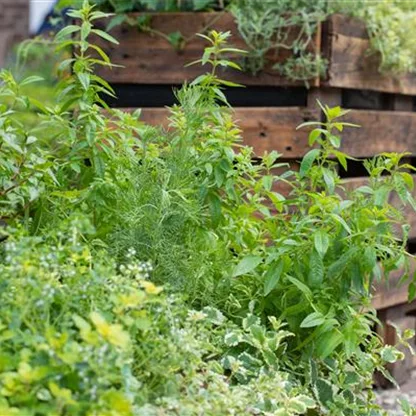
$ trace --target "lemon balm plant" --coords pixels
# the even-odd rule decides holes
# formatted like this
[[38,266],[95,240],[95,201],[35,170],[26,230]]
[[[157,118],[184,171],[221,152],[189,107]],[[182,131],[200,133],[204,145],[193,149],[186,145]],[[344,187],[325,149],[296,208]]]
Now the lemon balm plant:
[[[62,68],[73,68],[58,87],[56,103],[48,107],[30,97],[23,100],[18,85],[10,73],[4,73],[1,142],[10,157],[1,160],[1,179],[11,190],[0,195],[2,206],[7,206],[7,240],[1,244],[0,409],[9,415],[159,415],[197,414],[352,415],[372,416],[385,414],[374,404],[371,388],[374,371],[384,371],[384,365],[403,356],[394,346],[384,346],[373,329],[376,317],[370,306],[372,283],[397,268],[407,269],[406,227],[398,234],[399,211],[389,204],[389,194],[396,191],[403,202],[415,205],[409,191],[412,186],[407,164],[400,165],[401,155],[385,154],[367,164],[370,175],[369,185],[352,191],[344,188],[333,159],[347,167],[348,156],[340,151],[342,130],[353,127],[342,119],[347,113],[339,108],[321,107],[328,119],[323,123],[311,123],[310,144],[316,146],[304,158],[298,171],[275,175],[274,168],[284,168],[276,153],[264,154],[261,163],[253,162],[253,150],[242,145],[240,134],[222,87],[234,84],[217,77],[218,66],[235,66],[225,55],[241,52],[226,45],[229,35],[213,32],[205,39],[210,43],[200,63],[210,65],[210,71],[176,92],[179,103],[171,109],[170,131],[144,125],[137,114],[102,108],[102,94],[113,94],[110,86],[94,74],[94,65],[111,65],[105,53],[89,42],[90,35],[98,35],[114,43],[114,39],[94,28],[94,20],[106,16],[85,2],[82,8],[69,14],[81,23],[64,28],[57,36],[58,48],[74,47],[74,57],[62,63]],[[35,110],[40,123],[34,128],[18,122],[15,114],[28,107]],[[287,199],[274,190],[274,184],[283,180],[293,189]],[[408,346],[411,330],[400,335],[400,343]],[[33,77],[22,82],[39,81]]]

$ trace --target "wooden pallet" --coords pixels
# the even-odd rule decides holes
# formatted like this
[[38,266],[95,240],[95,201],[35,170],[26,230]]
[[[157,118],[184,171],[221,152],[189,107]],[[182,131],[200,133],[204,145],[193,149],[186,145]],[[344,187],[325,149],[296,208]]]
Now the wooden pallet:
[[[231,13],[225,12],[182,12],[180,13],[133,13],[129,16],[134,20],[146,15],[150,20],[151,31],[140,31],[135,27],[125,24],[113,28],[110,33],[122,42],[118,45],[112,45],[100,39],[94,41],[106,51],[113,63],[124,67],[111,69],[101,68],[98,73],[111,83],[162,84],[181,84],[185,81],[195,78],[201,72],[198,66],[185,67],[200,57],[207,42],[194,34],[207,32],[212,29],[219,31],[230,31],[233,35],[231,42],[238,47],[246,50],[247,46],[239,33],[237,25]],[[323,85],[328,87],[369,90],[400,94],[416,95],[416,75],[410,75],[397,77],[379,73],[380,57],[377,53],[369,54],[370,44],[365,24],[358,19],[336,14],[329,17],[326,22],[320,24],[309,47],[311,52],[321,54],[329,62],[327,74],[320,79],[319,77],[309,80],[311,86]],[[268,57],[269,62],[265,69],[256,75],[227,69],[224,76],[246,85],[295,86],[304,83],[285,79],[272,66],[291,56],[291,50],[269,51]],[[180,32],[185,40],[181,48],[177,51],[167,39],[168,34]],[[287,40],[294,39],[299,33],[299,28],[292,28]],[[104,31],[108,21],[96,23]]]
[[381,74],[379,70],[380,64],[380,57],[377,53],[369,54],[370,44],[365,24],[361,21],[357,19],[335,14],[330,17],[325,24],[323,30],[322,44],[324,54],[327,58],[329,63],[327,78],[322,84],[326,86],[341,88],[362,89],[401,94],[416,95],[416,75],[410,75],[397,77]]
[[[111,83],[164,84],[181,84],[185,81],[193,79],[201,73],[200,65],[190,66],[185,65],[201,58],[203,50],[207,45],[207,41],[195,35],[199,33],[205,33],[213,29],[224,32],[229,31],[233,34],[231,41],[233,46],[243,49],[247,49],[247,45],[239,34],[236,22],[231,14],[226,12],[198,13],[148,13],[144,14],[134,13],[129,15],[134,19],[144,16],[149,16],[152,33],[140,31],[135,27],[124,24],[113,29],[110,33],[116,38],[121,40],[120,45],[113,45],[99,39],[94,40],[109,56],[112,62],[125,68],[101,69],[97,73]],[[294,82],[280,76],[272,67],[292,54],[290,50],[280,51],[278,55],[272,51],[268,54],[269,64],[264,70],[255,76],[231,69],[227,69],[225,77],[246,85],[256,85],[285,86],[304,85],[300,82]],[[186,41],[181,50],[176,50],[168,40],[159,34],[167,35],[179,31]],[[320,51],[320,30],[318,30],[310,47],[311,51]],[[299,36],[299,28],[294,28],[288,36],[294,39]],[[319,86],[319,78],[310,80],[310,85]],[[106,22],[97,23],[101,29],[105,30]]]
[[[349,122],[361,125],[360,129],[346,128],[342,133],[342,146],[341,150],[357,158],[367,158],[382,152],[409,152],[416,155],[416,114],[413,110],[413,97],[416,93],[416,76],[396,78],[380,74],[378,70],[380,61],[377,55],[368,56],[369,42],[365,27],[361,21],[334,14],[319,29],[311,45],[311,51],[320,51],[329,61],[328,72],[324,78],[311,80],[312,89],[292,107],[277,105],[261,106],[261,95],[258,107],[246,107],[244,100],[240,100],[235,107],[235,118],[242,131],[243,140],[246,145],[252,146],[257,157],[261,157],[265,151],[277,151],[294,167],[309,149],[307,130],[295,130],[304,121],[323,119],[317,108],[316,99],[331,106],[347,104],[354,108],[347,117]],[[114,63],[124,65],[126,68],[104,69],[99,74],[115,85],[123,85],[132,90],[139,85],[164,85],[168,88],[190,80],[203,73],[204,69],[198,66],[183,67],[188,63],[199,58],[206,42],[193,34],[211,29],[223,31],[231,30],[234,35],[232,41],[237,47],[245,48],[244,42],[238,34],[237,25],[229,13],[165,14],[151,14],[151,27],[157,31],[168,34],[179,30],[188,41],[181,51],[177,51],[161,36],[138,31],[134,28],[123,25],[112,30],[112,34],[122,42],[118,46],[101,43]],[[402,327],[415,324],[416,304],[407,305],[407,286],[395,287],[401,273],[393,273],[390,287],[380,284],[376,286],[373,306],[378,310],[381,323],[379,330],[387,344],[396,344],[395,334],[388,322],[392,321]],[[278,94],[290,94],[305,86],[284,79],[276,74],[271,64],[255,77],[230,70],[220,75],[226,79],[252,86],[268,86]],[[167,108],[142,108],[142,119],[149,124],[168,126]],[[404,381],[413,365],[413,359],[407,356],[405,362],[389,367],[393,374],[399,381]],[[351,189],[365,184],[368,178],[357,176],[355,171],[345,173],[345,186]],[[416,240],[416,214],[407,207],[403,213],[411,226],[410,237]],[[289,194],[289,188],[277,185],[276,190],[285,195]],[[390,203],[400,207],[400,200],[393,194]],[[269,57],[275,64],[281,57],[277,58],[271,53]],[[124,107],[122,100],[116,106]],[[136,105],[129,100],[129,106]],[[380,379],[379,384],[385,383]]]
[[[403,272],[399,270],[391,273],[388,284],[384,282],[377,282],[375,286],[375,295],[372,302],[373,307],[377,309],[380,322],[378,330],[385,343],[389,345],[395,345],[399,341],[397,337],[396,330],[390,323],[393,323],[402,330],[409,329],[416,329],[416,301],[408,302],[408,282],[399,285]],[[388,366],[388,369],[399,384],[406,382],[409,379],[410,373],[416,365],[415,357],[405,348],[400,348],[405,355],[405,360]],[[377,384],[388,387],[389,383],[382,377],[377,377]],[[412,262],[410,277],[416,270],[416,262]],[[414,341],[410,343],[414,348],[416,344]]]

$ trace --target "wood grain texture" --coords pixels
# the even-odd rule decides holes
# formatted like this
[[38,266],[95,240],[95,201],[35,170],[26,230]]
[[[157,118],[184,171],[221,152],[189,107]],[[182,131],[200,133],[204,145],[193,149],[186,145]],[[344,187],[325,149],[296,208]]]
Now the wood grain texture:
[[[403,274],[403,270],[398,270],[391,273],[388,282],[376,282],[374,286],[374,297],[372,301],[372,306],[378,310],[389,308],[399,305],[403,305],[408,303],[408,288],[410,281],[400,286],[398,284]],[[410,275],[411,277],[416,270],[416,262],[412,261]]]
[[[151,18],[151,28],[164,34],[169,34],[179,31],[187,41],[182,51],[176,51],[166,39],[158,35],[139,31],[134,27],[124,24],[113,29],[109,32],[120,41],[120,45],[112,45],[99,39],[95,40],[106,52],[110,57],[113,63],[123,65],[125,68],[100,69],[98,74],[111,83],[166,84],[181,84],[186,80],[191,80],[205,71],[200,65],[185,67],[185,65],[200,58],[207,42],[194,34],[205,32],[211,29],[224,32],[229,30],[233,35],[230,42],[237,47],[247,50],[247,46],[239,33],[236,22],[231,14],[224,12],[202,13],[183,13],[147,13]],[[279,50],[278,54],[272,50],[268,55],[270,63],[262,72],[255,76],[230,69],[228,69],[219,76],[247,85],[266,85],[283,86],[304,85],[303,83],[290,81],[278,75],[272,66],[293,54],[288,50]],[[311,51],[319,50],[319,43],[320,31],[317,31]],[[289,35],[289,39],[294,38],[299,34],[298,28],[294,28]],[[309,81],[312,86],[319,86],[319,78]],[[105,30],[106,22],[97,24]],[[141,14],[130,14],[135,18]]]
[[398,77],[379,73],[380,57],[377,53],[371,54],[368,53],[370,45],[364,22],[351,18],[336,14],[331,16],[325,24],[323,30],[323,36],[326,40],[324,53],[329,62],[327,78],[323,83],[324,85],[342,88],[363,89],[393,93],[412,95],[416,95],[416,75],[405,75]]
[[[296,131],[296,127],[304,121],[317,120],[319,116],[319,111],[315,109],[310,109],[298,107],[242,107],[234,109],[235,113],[234,119],[236,120],[238,126],[242,129],[243,143],[253,147],[256,156],[261,157],[266,151],[269,152],[274,150],[282,154],[285,159],[299,159],[310,149],[308,145],[308,130],[304,129]],[[168,128],[169,123],[167,119],[170,110],[163,108],[144,108],[142,111],[142,120],[152,125],[158,125]],[[131,111],[135,109],[123,109]]]
[[352,110],[345,118],[346,121],[360,125],[362,128],[347,128],[341,133],[342,139],[342,146],[341,150],[355,157],[368,157],[373,156],[382,152],[410,152],[416,155],[416,113],[399,111]]
[[[409,239],[416,239],[416,212],[408,205],[404,207],[397,194],[394,191],[390,196],[389,203],[398,209],[403,213],[405,220],[410,226]],[[345,188],[351,190],[368,184],[368,178],[352,178],[344,180],[344,184]],[[416,187],[412,193],[414,198],[416,198]],[[412,175],[415,182],[416,182],[416,175]],[[400,235],[400,227],[398,227],[398,235]]]

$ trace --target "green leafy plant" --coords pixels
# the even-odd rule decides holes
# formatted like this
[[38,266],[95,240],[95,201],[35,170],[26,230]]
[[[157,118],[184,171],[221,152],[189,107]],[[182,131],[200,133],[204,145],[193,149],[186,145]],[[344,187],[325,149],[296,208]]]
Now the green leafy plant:
[[[327,62],[314,47],[313,37],[319,24],[327,18],[330,13],[342,13],[362,19],[366,24],[371,44],[370,53],[380,55],[380,72],[397,76],[415,72],[414,51],[414,42],[411,36],[416,10],[413,3],[399,0],[388,0],[379,2],[371,0],[356,0],[347,2],[322,0],[311,2],[304,0],[238,0],[232,1],[186,0],[157,1],[153,0],[95,0],[94,3],[105,11],[117,13],[108,25],[109,29],[124,22],[137,27],[143,31],[163,37],[176,49],[181,50],[190,39],[185,39],[179,30],[171,33],[165,33],[152,28],[150,16],[142,15],[137,18],[128,14],[132,12],[164,12],[222,10],[231,10],[236,20],[240,34],[247,44],[250,53],[244,60],[244,68],[254,74],[271,65],[281,76],[293,81],[303,81],[308,85],[309,80],[325,75]],[[83,0],[60,0],[58,9],[71,6],[79,7]],[[290,51],[289,58],[286,51]]]
[[[230,10],[236,18],[239,31],[249,48],[250,54],[245,63],[245,68],[249,70],[255,74],[264,68],[270,59],[283,61],[273,67],[288,79],[306,81],[324,74],[326,67],[326,61],[318,55],[320,51],[313,50],[313,38],[318,24],[326,18],[326,1],[309,2],[302,0],[257,1],[247,0],[233,2]],[[288,59],[280,57],[287,50],[291,51],[294,55]]]
[[408,73],[413,73],[416,71],[415,52],[415,45],[412,28],[416,18],[416,7],[414,2],[405,2],[398,0],[390,0],[379,2],[374,2],[370,0],[356,0],[347,4],[343,2],[330,2],[330,11],[341,12],[360,18],[365,22],[370,39],[371,47],[368,53],[377,54],[380,58],[380,64],[379,68],[380,72],[398,76]]
[[[7,239],[0,244],[0,341],[0,409],[4,414],[47,415],[197,415],[240,414],[376,416],[386,414],[375,403],[371,389],[375,370],[389,376],[384,366],[404,357],[398,348],[409,346],[413,331],[404,331],[397,346],[385,346],[374,329],[377,319],[371,304],[373,282],[387,277],[392,270],[403,270],[403,280],[408,279],[409,261],[413,256],[406,252],[407,232],[400,210],[390,204],[389,194],[396,192],[403,204],[416,205],[411,195],[411,166],[401,161],[405,155],[387,153],[365,163],[369,173],[368,185],[350,190],[338,175],[338,164],[347,169],[350,157],[341,151],[342,131],[357,127],[343,120],[348,111],[319,104],[327,120],[305,123],[312,148],[304,157],[297,172],[291,172],[274,151],[255,161],[252,150],[243,144],[223,88],[237,85],[218,76],[219,67],[239,68],[228,56],[242,52],[226,44],[230,34],[213,32],[203,37],[209,44],[200,62],[210,70],[176,92],[179,102],[171,109],[169,130],[147,126],[139,120],[140,110],[131,114],[102,107],[101,94],[113,94],[111,87],[94,73],[94,65],[112,66],[104,52],[88,40],[92,34],[116,43],[114,38],[92,26],[97,19],[108,16],[85,1],[82,8],[69,13],[79,24],[70,25],[57,34],[58,49],[73,46],[75,55],[62,63],[61,69],[72,69],[57,87],[56,102],[48,106],[21,94],[20,86],[39,80],[31,77],[18,84],[9,72],[2,72],[4,102],[1,115],[0,136],[8,157],[1,160],[1,180],[10,191],[0,196],[1,205],[7,209]],[[20,108],[33,111],[39,122],[35,128],[15,121]],[[281,195],[274,186],[283,182],[292,190],[288,196]],[[403,402],[407,414],[414,411]]]

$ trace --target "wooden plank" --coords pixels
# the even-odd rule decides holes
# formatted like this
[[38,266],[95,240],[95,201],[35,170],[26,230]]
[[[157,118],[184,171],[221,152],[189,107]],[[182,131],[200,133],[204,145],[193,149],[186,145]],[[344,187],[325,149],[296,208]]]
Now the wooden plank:
[[331,106],[329,107],[341,106],[342,102],[342,90],[335,88],[329,88],[322,87],[318,88],[311,88],[308,92],[307,104],[309,108],[313,108],[318,107],[317,100],[326,105]]
[[[392,271],[389,277],[389,282],[376,282],[374,286],[374,296],[372,300],[372,305],[375,309],[380,310],[387,309],[399,305],[403,305],[408,303],[408,288],[410,281],[400,286],[398,284],[403,275],[403,270]],[[416,269],[416,261],[411,262],[410,276],[411,278]]]
[[392,109],[396,111],[405,111],[412,112],[413,110],[413,103],[414,97],[405,95],[395,95],[392,99]]
[[397,77],[380,73],[379,69],[380,63],[380,56],[376,53],[369,55],[368,52],[370,44],[364,23],[356,19],[350,18],[337,14],[330,17],[326,23],[324,28],[324,32],[328,42],[325,53],[329,63],[327,79],[323,83],[324,85],[342,88],[363,89],[411,95],[416,95],[416,75],[409,74]]
[[[382,311],[379,316],[382,326],[378,328],[378,331],[383,340],[385,345],[396,345],[399,341],[396,334],[396,328],[391,323],[398,327],[403,331],[406,329],[415,327],[415,318],[411,316],[406,316],[401,307],[400,306]],[[398,384],[403,384],[409,380],[411,370],[414,368],[413,361],[413,357],[409,350],[406,347],[400,346],[398,348],[405,356],[404,360],[391,364],[387,364],[386,368],[394,378]],[[379,374],[376,380],[377,385],[381,387],[391,387],[391,383]],[[413,341],[410,342],[414,345]]]
[[[397,194],[394,191],[390,196],[390,204],[397,208],[401,210],[405,218],[405,220],[410,226],[409,239],[413,239],[416,238],[416,213],[411,206],[407,205],[404,208]],[[343,183],[344,183],[345,188],[351,190],[359,187],[368,184],[368,178],[360,178],[353,178],[345,179]],[[416,186],[412,193],[414,198],[416,198]],[[416,175],[412,175],[414,179],[416,183]],[[400,234],[400,227],[398,227],[398,231]]]
[[[304,129],[296,131],[296,127],[304,121],[317,120],[319,116],[319,110],[299,107],[241,107],[234,109],[235,114],[234,118],[238,126],[242,129],[243,141],[245,145],[252,146],[257,157],[261,157],[266,151],[269,152],[274,150],[282,154],[285,159],[297,159],[302,157],[310,148],[308,144],[308,130]],[[158,125],[168,128],[169,123],[167,119],[169,113],[169,109],[153,108],[144,108],[142,111],[142,120],[152,125]],[[135,109],[123,109],[128,111],[132,111]]]
[[341,150],[350,155],[356,157],[370,157],[383,152],[410,152],[416,155],[416,113],[397,111],[352,110],[345,119],[346,121],[360,125],[362,128],[347,128],[341,133],[342,141],[342,145]]
[[[206,70],[199,65],[184,68],[185,65],[200,58],[208,43],[194,34],[199,33],[205,33],[212,28],[218,31],[232,31],[231,44],[246,50],[247,46],[239,33],[236,22],[231,14],[226,12],[202,13],[184,13],[151,13],[145,14],[151,18],[150,26],[154,33],[147,33],[125,24],[112,29],[110,33],[120,41],[120,45],[113,45],[99,39],[94,40],[110,57],[113,63],[123,65],[125,68],[114,68],[110,70],[106,68],[99,69],[98,74],[111,83],[166,84],[181,84],[186,80],[191,80]],[[271,85],[275,86],[304,85],[303,83],[290,81],[278,75],[276,71],[272,69],[273,65],[291,56],[292,52],[288,50],[270,51],[267,57],[270,61],[265,70],[255,76],[230,69],[219,76],[247,85]],[[157,32],[167,35],[178,31],[182,34],[183,38],[187,40],[183,49],[176,51],[166,38],[155,33]],[[318,30],[310,51],[319,51],[320,31]],[[295,39],[299,33],[299,28],[293,28],[288,35],[288,39]],[[315,86],[319,85],[319,77],[310,81],[310,85]],[[101,29],[105,30],[106,22],[96,22]],[[134,13],[130,16],[137,19],[141,14]]]

